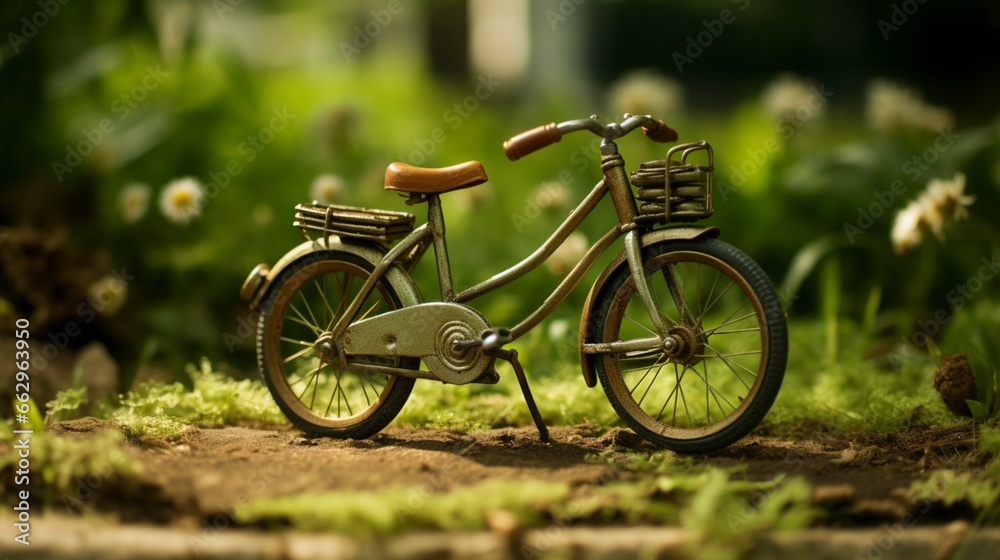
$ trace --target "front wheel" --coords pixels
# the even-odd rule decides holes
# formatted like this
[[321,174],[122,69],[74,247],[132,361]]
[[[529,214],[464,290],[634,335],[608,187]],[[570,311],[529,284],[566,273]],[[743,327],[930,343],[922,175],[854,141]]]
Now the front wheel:
[[[721,449],[748,434],[764,417],[779,391],[787,360],[787,331],[783,309],[773,286],[759,266],[739,250],[714,238],[690,241],[664,241],[643,249],[645,274],[649,277],[654,298],[676,346],[604,354],[595,361],[598,377],[615,410],[628,426],[646,439],[679,453],[706,453]],[[611,342],[654,338],[658,334],[637,291],[626,261],[610,275],[595,303],[596,340]]]

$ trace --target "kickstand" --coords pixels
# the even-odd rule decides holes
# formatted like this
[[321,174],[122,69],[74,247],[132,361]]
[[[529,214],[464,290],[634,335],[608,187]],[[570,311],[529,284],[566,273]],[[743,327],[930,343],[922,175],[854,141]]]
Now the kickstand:
[[493,355],[509,362],[513,368],[517,377],[521,390],[533,420],[539,432],[542,442],[549,442],[549,437],[548,430],[543,421],[533,398],[526,379],[524,371],[518,359],[518,354],[516,350],[494,349],[492,352]]

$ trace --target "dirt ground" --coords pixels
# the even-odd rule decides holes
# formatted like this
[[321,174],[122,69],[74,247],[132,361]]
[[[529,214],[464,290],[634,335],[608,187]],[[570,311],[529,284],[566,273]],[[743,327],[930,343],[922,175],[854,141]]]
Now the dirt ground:
[[[652,451],[656,449],[628,431],[617,428],[602,434],[585,425],[553,428],[550,443],[541,443],[534,428],[502,429],[465,434],[438,431],[391,428],[368,440],[304,439],[298,432],[242,428],[190,429],[178,443],[129,442],[128,451],[144,465],[140,485],[126,488],[96,487],[79,497],[102,512],[114,514],[126,522],[196,528],[212,517],[230,512],[234,505],[256,498],[342,490],[377,490],[392,486],[427,486],[436,492],[496,479],[566,482],[575,488],[649,474],[614,471],[610,466],[585,460],[587,455],[599,452]],[[970,428],[942,430],[919,429],[854,439],[820,433],[798,440],[752,435],[716,455],[695,457],[694,461],[721,466],[745,465],[748,478],[769,479],[779,473],[804,476],[815,488],[812,501],[831,512],[829,524],[876,527],[887,521],[897,521],[914,507],[901,492],[931,468],[973,469],[978,467]],[[56,424],[52,430],[70,437],[86,438],[108,424],[104,421],[88,418]],[[941,523],[972,515],[955,510],[929,513]]]

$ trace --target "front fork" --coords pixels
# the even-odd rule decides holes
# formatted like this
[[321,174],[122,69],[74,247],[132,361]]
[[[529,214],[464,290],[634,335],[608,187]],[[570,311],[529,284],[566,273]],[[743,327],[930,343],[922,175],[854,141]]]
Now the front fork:
[[[660,311],[649,278],[646,274],[641,251],[641,239],[640,230],[634,227],[638,211],[624,167],[624,162],[614,142],[605,140],[601,147],[602,158],[601,166],[620,223],[633,228],[625,234],[624,244],[629,267],[639,296],[660,338],[668,345],[671,328]],[[686,324],[693,324],[693,320],[671,268],[666,267],[664,273],[671,295]]]
[[[672,299],[679,313],[681,324],[670,324],[661,312],[649,277],[645,272],[640,230],[634,226],[638,211],[624,167],[624,162],[613,141],[605,141],[601,147],[602,158],[601,164],[617,215],[624,229],[631,226],[631,230],[626,232],[624,242],[626,256],[636,290],[656,330],[658,345],[672,358],[690,354],[697,345],[691,332],[697,330],[696,319],[687,304],[672,267],[668,265],[662,271]],[[646,339],[647,342],[657,339]]]

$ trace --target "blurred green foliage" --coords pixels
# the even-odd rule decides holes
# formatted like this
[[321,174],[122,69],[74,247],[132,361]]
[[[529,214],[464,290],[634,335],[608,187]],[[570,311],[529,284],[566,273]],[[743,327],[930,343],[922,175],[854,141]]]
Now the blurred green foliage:
[[[134,274],[123,311],[102,321],[121,326],[108,337],[119,355],[135,362],[142,347],[157,347],[155,360],[169,362],[177,372],[197,354],[252,370],[253,336],[239,335],[240,344],[228,349],[222,334],[247,330],[247,311],[235,294],[246,273],[259,262],[273,262],[301,239],[290,223],[294,204],[311,200],[310,186],[319,175],[335,174],[345,181],[337,203],[422,212],[381,189],[383,169],[394,159],[438,167],[469,159],[481,160],[492,178],[488,185],[444,196],[456,288],[467,287],[520,260],[540,244],[600,176],[592,140],[580,134],[512,165],[498,149],[503,139],[539,123],[598,114],[614,116],[600,97],[612,84],[600,84],[595,93],[547,87],[537,94],[513,83],[502,83],[471,112],[456,111],[481,82],[436,77],[418,39],[421,20],[431,9],[408,11],[357,58],[345,60],[338,45],[367,14],[358,6],[300,1],[272,11],[248,4],[221,15],[206,6],[164,2],[135,3],[118,0],[96,4],[70,3],[17,52],[5,51],[0,70],[7,102],[2,121],[12,148],[3,158],[8,170],[0,194],[8,205],[2,217],[13,226],[68,227],[74,247],[83,254],[102,253]],[[831,91],[814,108],[791,119],[768,113],[765,91],[715,111],[695,102],[696,108],[662,116],[687,140],[708,139],[716,149],[716,214],[707,222],[722,227],[724,238],[757,259],[783,291],[794,316],[824,316],[825,354],[810,358],[830,366],[839,357],[837,324],[863,331],[860,352],[880,357],[880,367],[943,308],[951,318],[954,288],[966,284],[997,249],[996,228],[990,222],[1000,202],[1000,127],[992,114],[948,131],[905,126],[888,131],[872,130],[861,107],[865,92],[817,82],[818,91]],[[894,216],[934,178],[952,177],[958,171],[967,176],[972,219],[949,226],[942,241],[932,237],[907,254],[894,254],[889,234]],[[507,291],[483,299],[481,308],[494,324],[511,326],[542,301],[560,279],[542,268]],[[171,223],[158,209],[164,184],[181,177],[195,177],[208,192],[200,215],[186,224]],[[524,343],[539,354],[528,358],[530,370],[546,372],[574,355],[539,343],[554,334],[544,326]],[[124,187],[135,182],[149,185],[151,195],[145,215],[130,223],[119,205]],[[663,153],[639,135],[619,143],[630,169]],[[615,222],[614,212],[606,203],[581,230],[592,242]],[[562,179],[569,199],[557,207],[538,208],[545,184]],[[586,292],[581,286],[555,315],[572,331]],[[16,29],[33,4],[17,2],[2,10],[4,29]],[[426,262],[414,272],[428,299],[436,293],[435,272]],[[963,303],[977,305],[998,293],[997,283],[986,280]],[[444,416],[426,420],[448,425]]]

